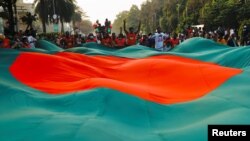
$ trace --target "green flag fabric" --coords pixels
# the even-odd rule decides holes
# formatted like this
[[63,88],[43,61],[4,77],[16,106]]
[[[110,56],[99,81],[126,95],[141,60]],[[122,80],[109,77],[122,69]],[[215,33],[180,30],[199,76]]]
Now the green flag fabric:
[[216,124],[223,125],[245,125],[250,124],[250,86],[250,71],[249,67],[250,59],[250,47],[231,48],[203,38],[193,38],[184,42],[168,52],[160,52],[144,46],[136,45],[121,49],[114,49],[93,43],[83,44],[79,47],[64,50],[44,40],[38,41],[36,49],[0,49],[0,137],[0,141],[128,141],[207,141],[208,131],[208,125]]

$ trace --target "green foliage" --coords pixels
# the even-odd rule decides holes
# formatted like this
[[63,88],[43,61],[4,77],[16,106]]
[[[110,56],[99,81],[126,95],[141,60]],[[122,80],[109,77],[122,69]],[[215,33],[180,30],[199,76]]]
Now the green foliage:
[[[75,0],[39,0],[35,0],[34,3],[35,7],[35,11],[39,16],[43,24],[43,28],[46,28],[45,24],[49,22],[48,17],[49,14],[51,18],[54,14],[56,14],[60,16],[60,20],[62,25],[62,31],[64,30],[63,27],[64,27],[63,24],[65,22],[69,22],[72,20],[72,16],[74,15],[76,7],[75,2]],[[44,29],[44,32],[46,32],[46,29]]]
[[138,27],[138,26],[140,19],[140,12],[139,8],[135,5],[132,5],[131,9],[130,7],[130,11],[123,11],[116,15],[116,18],[113,24],[112,25],[112,32],[115,32],[116,34],[120,33],[120,27],[123,27],[123,22],[126,18],[127,23],[126,24],[127,28],[132,27],[134,27],[136,30]]
[[[250,0],[148,0],[141,4],[141,8],[139,11],[133,6],[135,8],[131,8],[129,12],[130,18],[128,18],[128,25],[132,25],[136,24],[139,19],[142,21],[142,32],[147,33],[154,32],[157,26],[161,26],[164,31],[182,31],[189,25],[201,24],[205,24],[206,29],[211,30],[215,30],[218,26],[222,25],[226,28],[234,28],[239,29],[242,24],[250,19]],[[122,19],[117,19],[115,25],[122,26]]]
[[152,23],[153,17],[152,13],[150,9],[151,9],[151,2],[149,1],[147,1],[141,5],[141,10],[140,14],[141,22],[143,23],[142,25],[142,29],[141,27],[142,31],[143,31],[147,33],[151,32],[152,28],[153,28],[153,24]]
[[126,20],[127,20],[127,27],[134,27],[136,30],[140,19],[137,17],[140,17],[140,12],[139,8],[135,5],[131,5],[133,6],[131,7]]
[[242,20],[240,27],[239,25],[239,29],[238,32],[239,30],[238,35],[242,35],[243,27],[246,25],[249,29],[250,25],[250,19],[248,19],[243,21]]
[[112,32],[114,32],[118,34],[120,31],[120,27],[124,26],[123,25],[123,20],[126,19],[127,19],[129,12],[127,11],[124,11],[120,12],[117,16],[116,14],[116,18],[112,26]]
[[[14,15],[14,10],[16,7],[15,8],[17,0],[0,0],[0,6],[2,6],[4,10],[4,11],[5,12],[0,14],[2,18],[3,17],[4,17],[8,19],[9,21],[9,29],[8,33],[5,34],[12,34],[13,36],[15,29],[14,30],[15,26],[14,28],[15,24]],[[9,17],[6,17],[7,16]]]
[[93,32],[92,22],[88,20],[82,20],[80,24],[79,28],[83,33],[87,35],[88,34]]

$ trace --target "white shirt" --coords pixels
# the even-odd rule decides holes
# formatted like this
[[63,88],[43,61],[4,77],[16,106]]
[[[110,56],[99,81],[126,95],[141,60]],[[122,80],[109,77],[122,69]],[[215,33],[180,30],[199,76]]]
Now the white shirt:
[[163,33],[155,33],[152,37],[154,40],[155,38],[155,49],[159,50],[163,50],[164,46],[164,40],[166,39],[167,35]]
[[28,41],[30,44],[31,48],[35,48],[35,42],[37,41],[36,38],[35,38],[32,36],[28,36]]

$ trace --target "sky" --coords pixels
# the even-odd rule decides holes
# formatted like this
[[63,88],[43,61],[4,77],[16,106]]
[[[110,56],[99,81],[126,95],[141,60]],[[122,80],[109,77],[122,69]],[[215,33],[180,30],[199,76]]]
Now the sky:
[[94,22],[98,19],[102,25],[107,17],[112,23],[115,20],[116,16],[116,15],[125,10],[129,10],[132,5],[134,4],[138,6],[140,9],[140,5],[146,0],[76,0],[78,4],[78,6],[82,8],[86,13],[89,18],[90,21]]
[[[133,4],[137,5],[140,9],[140,5],[147,0],[76,0],[78,6],[81,7],[86,14],[89,18],[88,19],[93,23],[98,19],[100,23],[104,23],[105,19],[107,18],[112,22],[115,20],[116,16],[116,15],[125,10],[129,10]],[[26,3],[31,3],[35,0],[22,0]]]

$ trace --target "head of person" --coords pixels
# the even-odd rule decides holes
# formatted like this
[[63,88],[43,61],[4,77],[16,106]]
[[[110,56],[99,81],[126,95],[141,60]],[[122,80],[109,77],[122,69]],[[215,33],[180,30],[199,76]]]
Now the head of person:
[[7,21],[6,20],[5,27],[9,28],[10,24],[10,23],[11,22]]
[[181,33],[180,35],[179,33],[179,38],[184,39],[184,37],[185,37],[183,33]]
[[129,31],[130,33],[134,33],[134,28],[133,27],[129,27]]
[[28,39],[27,36],[23,36],[22,39],[23,44],[24,43],[28,43]]
[[174,33],[173,36],[174,39],[178,38],[177,37],[177,33]]
[[148,39],[148,37],[145,33],[142,37],[144,39]]
[[112,36],[112,38],[116,38],[116,35],[113,31]]
[[68,36],[69,38],[69,32],[67,30],[65,34],[67,38]]
[[233,38],[237,37],[236,36],[235,33],[231,33],[230,37]]
[[223,39],[223,35],[219,34],[218,37],[219,40],[222,40]]
[[0,34],[0,42],[2,42],[5,38],[6,37],[2,34]]
[[105,26],[109,26],[109,21],[106,17],[105,22]]
[[157,27],[156,31],[159,33],[161,33],[162,32],[160,27]]
[[124,38],[123,34],[121,32],[118,36],[119,40],[120,39]]
[[93,33],[89,33],[88,38],[90,39],[94,39],[94,37]]
[[109,34],[105,32],[103,34],[104,39],[105,38],[109,38]]

